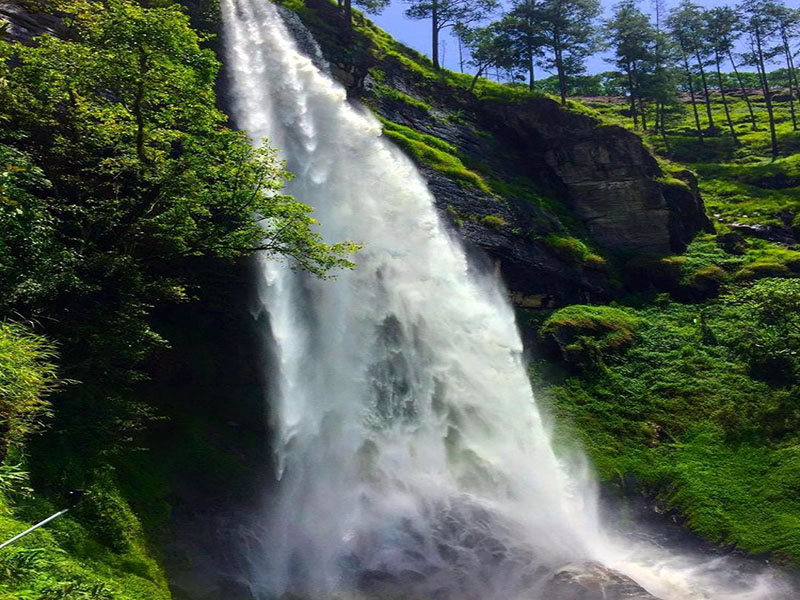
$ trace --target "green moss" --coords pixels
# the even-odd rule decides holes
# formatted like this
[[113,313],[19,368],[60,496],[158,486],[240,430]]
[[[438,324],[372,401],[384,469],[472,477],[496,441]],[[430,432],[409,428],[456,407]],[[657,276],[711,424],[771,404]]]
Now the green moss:
[[487,194],[492,194],[491,189],[482,176],[466,167],[454,146],[436,137],[420,133],[407,127],[382,119],[384,135],[393,141],[405,151],[417,162],[430,167],[463,185],[475,188]]
[[409,95],[383,84],[377,84],[374,89],[377,96],[381,96],[415,109],[425,113],[429,112],[433,109],[429,104]]
[[575,264],[579,264],[594,268],[600,268],[606,265],[606,260],[598,254],[592,251],[586,243],[579,239],[571,236],[559,233],[551,233],[541,239],[562,258]]
[[496,230],[500,230],[508,226],[508,222],[503,218],[499,216],[493,215],[487,215],[480,219],[481,224]]

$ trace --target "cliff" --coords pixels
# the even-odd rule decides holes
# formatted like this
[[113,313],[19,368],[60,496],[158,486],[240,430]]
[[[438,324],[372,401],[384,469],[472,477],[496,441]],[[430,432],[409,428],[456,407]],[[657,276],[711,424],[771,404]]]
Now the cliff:
[[[599,117],[572,103],[566,109],[549,97],[530,93],[526,89],[481,81],[471,90],[471,76],[434,71],[428,59],[398,43],[358,14],[352,33],[348,29],[335,5],[326,0],[282,1],[287,8],[292,8],[317,41],[333,75],[346,87],[353,101],[365,103],[384,121],[385,134],[407,151],[425,174],[440,210],[466,241],[485,250],[498,264],[516,304],[529,307],[558,306],[574,302],[601,302],[619,294],[616,272],[629,257],[658,256],[682,252],[698,231],[711,229],[692,172],[666,173],[638,136],[618,126],[604,123]],[[286,10],[286,21],[304,39],[296,17]]]

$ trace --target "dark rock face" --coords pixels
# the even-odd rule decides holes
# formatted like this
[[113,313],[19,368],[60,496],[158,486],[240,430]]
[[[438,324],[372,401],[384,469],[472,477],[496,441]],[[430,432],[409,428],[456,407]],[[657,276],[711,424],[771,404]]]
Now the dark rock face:
[[656,180],[663,174],[656,161],[635,135],[617,126],[599,125],[592,118],[564,110],[555,102],[545,98],[536,98],[522,104],[482,103],[482,107],[503,138],[514,141],[527,158],[529,177],[548,179],[564,201],[577,215],[598,245],[609,250],[654,255],[682,252],[698,231],[709,226],[692,172],[686,171],[681,174],[687,185],[665,185]]
[[[581,302],[608,301],[620,292],[604,266],[575,259],[547,243],[547,234],[579,231],[607,255],[662,255],[683,251],[698,231],[711,229],[692,172],[678,174],[683,183],[668,180],[639,138],[621,127],[603,125],[590,116],[562,109],[557,102],[541,96],[520,102],[480,100],[465,90],[417,77],[391,57],[377,60],[364,40],[346,38],[344,25],[339,30],[329,26],[341,18],[334,5],[324,0],[305,0],[309,12],[302,15],[330,65],[330,72],[347,88],[351,99],[366,103],[383,118],[444,140],[455,147],[467,166],[503,183],[525,181],[549,201],[540,203],[508,186],[500,197],[463,185],[420,163],[441,213],[467,243],[487,251],[504,277],[516,305],[538,308]],[[420,102],[412,104],[383,91],[387,86]],[[499,217],[505,225],[495,227],[486,217]],[[373,77],[374,68],[381,72],[380,82]]]
[[59,17],[53,14],[27,11],[20,2],[0,2],[0,21],[5,21],[9,23],[6,35],[7,40],[30,44],[33,37],[47,33],[59,35],[64,34],[64,28]]
[[545,600],[659,600],[630,578],[618,572],[597,563],[584,563],[565,566],[557,571],[546,585],[541,596]]

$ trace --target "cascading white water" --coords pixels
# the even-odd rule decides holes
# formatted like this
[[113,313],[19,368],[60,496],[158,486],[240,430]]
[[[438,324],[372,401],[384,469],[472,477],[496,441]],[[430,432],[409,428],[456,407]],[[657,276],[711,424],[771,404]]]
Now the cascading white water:
[[[531,392],[512,311],[497,280],[474,267],[437,217],[430,192],[410,161],[382,136],[378,121],[347,103],[344,91],[297,49],[276,8],[264,0],[221,0],[236,122],[256,140],[266,138],[281,151],[295,177],[287,191],[314,207],[326,240],[350,240],[364,244],[354,271],[340,274],[336,280],[320,281],[273,262],[263,261],[264,297],[275,347],[274,392],[271,402],[279,483],[270,501],[259,545],[251,550],[248,583],[258,597],[277,597],[287,592],[314,599],[373,591],[411,598],[534,599],[551,569],[569,562],[596,560],[628,573],[663,598],[703,598],[702,586],[717,585],[703,568],[690,572],[685,561],[616,544],[599,527],[591,478],[558,462]],[[735,590],[721,597],[761,598],[757,589]]]

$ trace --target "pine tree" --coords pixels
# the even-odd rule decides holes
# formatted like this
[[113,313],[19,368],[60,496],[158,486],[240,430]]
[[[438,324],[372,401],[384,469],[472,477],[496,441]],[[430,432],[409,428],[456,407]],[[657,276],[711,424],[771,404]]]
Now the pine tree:
[[498,0],[405,0],[410,5],[405,14],[411,19],[431,19],[432,55],[433,64],[436,69],[440,69],[439,54],[439,41],[442,31],[459,25],[468,26],[482,21],[498,7]]
[[750,52],[744,55],[746,62],[756,67],[765,101],[768,117],[770,131],[772,160],[776,160],[779,152],[772,97],[766,70],[766,65],[773,57],[768,45],[778,29],[774,16],[775,10],[775,3],[771,0],[747,0],[740,5],[739,10],[745,15],[744,28],[749,37],[750,47]]
[[718,87],[723,105],[727,123],[734,143],[738,145],[738,138],[732,121],[721,70],[721,64],[725,57],[731,53],[734,45],[735,33],[737,25],[736,13],[730,7],[717,7],[704,13],[706,30],[713,53],[714,64],[717,76]]
[[592,52],[595,43],[594,22],[600,13],[600,0],[542,0],[538,5],[537,15],[543,42],[542,48],[546,52],[538,61],[546,69],[555,69],[558,80],[561,103],[566,104],[567,88],[567,79],[572,75],[582,72],[585,58]]
[[703,141],[703,132],[701,126],[694,87],[694,78],[692,70],[689,63],[689,56],[692,54],[695,41],[693,32],[689,29],[689,25],[685,21],[684,15],[680,11],[680,7],[672,10],[667,22],[678,48],[681,61],[686,79],[695,122],[696,133],[701,144]]
[[515,0],[512,9],[500,22],[500,27],[504,33],[517,59],[515,67],[527,73],[528,88],[533,89],[535,82],[535,62],[537,57],[541,57],[544,40],[539,23],[538,6],[537,0]]
[[790,111],[794,130],[798,131],[798,121],[795,110],[794,102],[795,94],[800,94],[791,46],[793,41],[797,37],[800,30],[800,10],[776,4],[771,7],[777,28],[779,46],[774,52],[783,54],[788,74]]
[[703,89],[705,105],[709,129],[713,131],[715,126],[708,85],[704,67],[708,53],[707,34],[702,9],[690,0],[683,0],[680,4],[670,12],[669,25],[682,50],[686,70],[691,79],[691,71],[688,65],[688,57],[693,56]]
[[655,32],[647,16],[638,8],[636,0],[624,0],[615,6],[613,17],[605,23],[605,30],[609,41],[614,50],[614,64],[625,74],[631,114],[635,128],[639,128],[639,117],[644,130],[648,127],[644,105],[644,96],[648,75],[654,72],[655,62]]

